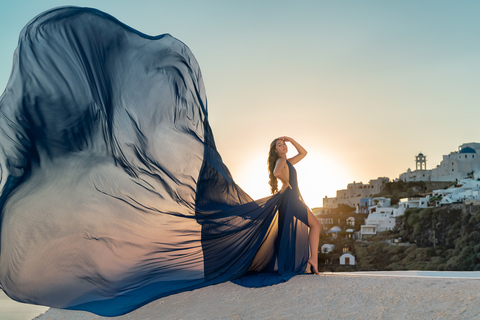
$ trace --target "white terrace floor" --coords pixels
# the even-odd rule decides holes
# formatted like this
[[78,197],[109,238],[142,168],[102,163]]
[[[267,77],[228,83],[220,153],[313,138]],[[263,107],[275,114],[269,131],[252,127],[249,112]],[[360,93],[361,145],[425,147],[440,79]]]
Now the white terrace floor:
[[[399,277],[422,277],[447,278],[480,279],[480,271],[361,271],[359,272],[338,272],[333,274],[349,275],[352,276],[376,276]],[[332,274],[330,273],[324,273],[327,274]]]

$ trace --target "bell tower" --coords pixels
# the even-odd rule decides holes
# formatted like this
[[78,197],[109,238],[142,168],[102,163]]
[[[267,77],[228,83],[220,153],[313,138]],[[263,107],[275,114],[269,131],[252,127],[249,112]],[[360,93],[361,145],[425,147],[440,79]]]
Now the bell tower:
[[426,170],[426,156],[425,156],[421,153],[419,153],[416,157],[416,170]]

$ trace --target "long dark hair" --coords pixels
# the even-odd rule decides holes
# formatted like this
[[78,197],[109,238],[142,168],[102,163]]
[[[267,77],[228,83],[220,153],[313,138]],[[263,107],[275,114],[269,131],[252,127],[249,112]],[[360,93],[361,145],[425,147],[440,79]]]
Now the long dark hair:
[[271,193],[274,194],[279,191],[278,190],[278,181],[274,174],[274,170],[275,168],[276,162],[279,157],[276,151],[276,143],[278,139],[276,139],[271,143],[267,162],[268,162],[269,179],[269,184],[271,188]]

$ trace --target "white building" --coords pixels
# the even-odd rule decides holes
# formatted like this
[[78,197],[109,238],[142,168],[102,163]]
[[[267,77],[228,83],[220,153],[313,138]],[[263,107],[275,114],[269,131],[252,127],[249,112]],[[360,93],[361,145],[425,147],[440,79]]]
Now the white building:
[[398,216],[403,215],[406,209],[413,208],[427,208],[429,205],[430,198],[428,195],[427,197],[423,197],[405,198],[400,199],[398,205],[398,210],[396,214],[396,216]]
[[323,208],[338,208],[337,201],[336,197],[327,197],[326,195],[324,199],[323,197]]
[[323,244],[321,247],[321,253],[323,253],[327,254],[331,252],[333,252],[333,251],[335,247],[335,245],[331,244]]
[[387,198],[380,197],[378,198],[369,199],[369,204],[371,204],[368,209],[369,213],[364,225],[361,226],[360,235],[362,237],[375,235],[380,232],[385,231],[393,230],[396,224],[396,217],[403,215],[406,209],[411,208],[424,208],[428,207],[429,197],[419,198],[406,198],[400,199],[398,206],[390,206],[391,201]]
[[320,225],[323,230],[328,230],[332,227],[334,223],[333,218],[319,218],[317,215],[316,217],[318,221],[319,221]]
[[382,190],[385,184],[390,181],[388,177],[379,177],[378,179],[374,179],[370,180],[368,184],[364,184],[361,182],[354,182],[347,185],[347,189],[338,190],[336,194],[336,199],[337,205],[344,204],[348,205],[352,207],[356,207],[360,206],[360,199],[365,198],[369,198],[378,193]]
[[461,179],[457,185],[451,187],[446,189],[434,190],[432,193],[432,197],[440,198],[438,196],[439,194],[441,199],[436,202],[441,205],[454,203],[463,202],[467,200],[480,200],[480,181],[477,179]]
[[354,256],[350,253],[344,253],[339,257],[339,261],[340,265],[355,265],[355,256]]
[[361,228],[360,233],[361,237],[375,236],[377,233],[377,225],[371,225],[365,224],[367,225],[361,225]]
[[376,197],[374,198],[368,199],[368,207],[374,207],[383,208],[390,207],[391,203],[391,199],[390,198],[380,197]]
[[409,170],[399,176],[400,180],[407,181],[454,181],[462,179],[473,173],[473,172],[480,171],[480,143],[465,143],[460,146],[458,151],[451,152],[449,155],[444,155],[441,163],[431,170],[426,170],[426,157],[421,152],[416,158],[416,171]]
[[346,219],[346,225],[349,226],[353,226],[354,228],[355,224],[355,217],[350,217]]
[[370,214],[369,215],[367,219],[365,221],[366,225],[372,226],[376,226],[376,231],[379,232],[393,230],[395,226],[396,222],[396,218],[393,214],[393,210],[395,208],[387,208],[392,210],[388,210],[391,212],[378,212]]

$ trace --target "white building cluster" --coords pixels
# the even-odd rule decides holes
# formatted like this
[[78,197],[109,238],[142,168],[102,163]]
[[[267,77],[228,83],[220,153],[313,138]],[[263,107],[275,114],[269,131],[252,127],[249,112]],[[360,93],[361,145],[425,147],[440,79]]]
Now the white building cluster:
[[365,220],[365,224],[361,226],[360,232],[358,233],[357,238],[361,239],[366,237],[375,235],[383,231],[393,230],[396,224],[396,218],[403,215],[408,208],[426,208],[430,206],[439,206],[457,203],[462,203],[466,201],[480,201],[480,178],[461,179],[458,184],[445,189],[434,190],[431,196],[400,199],[398,206],[391,206],[390,199],[382,197],[361,200],[368,202],[368,216]]
[[362,225],[358,236],[359,239],[375,235],[383,231],[393,230],[396,224],[396,218],[403,215],[408,208],[426,208],[429,204],[429,197],[419,198],[408,198],[400,199],[398,206],[391,206],[391,202],[389,198],[379,197],[378,198],[366,199],[368,202],[368,209],[369,213],[364,225]]
[[469,200],[476,201],[480,201],[480,178],[472,178],[468,179],[461,179],[457,184],[446,189],[434,190],[432,193],[432,198],[436,200],[437,205],[446,205],[456,203],[462,203]]
[[426,208],[430,206],[439,206],[457,203],[462,203],[466,201],[480,201],[480,178],[461,179],[458,184],[445,189],[434,190],[431,196],[412,198],[408,198],[400,199],[398,206],[390,206],[390,199],[382,197],[367,199],[362,199],[362,201],[368,201],[368,216],[358,235],[359,239],[378,234],[379,232],[391,230],[395,227],[396,222],[396,218],[403,215],[408,208]]
[[399,179],[405,181],[458,181],[480,170],[480,143],[465,143],[459,146],[459,150],[443,156],[441,163],[431,170],[426,170],[426,156],[421,153],[416,156],[416,171],[409,169],[404,173],[400,175]]
[[[397,206],[392,206],[390,199],[382,197],[372,197],[376,194],[380,193],[386,183],[390,181],[387,177],[382,177],[372,180],[367,184],[354,182],[347,185],[347,189],[338,190],[335,197],[322,199],[324,212],[343,204],[356,208],[356,214],[368,214],[365,224],[361,226],[360,231],[356,233],[356,238],[360,239],[378,234],[383,231],[393,230],[396,224],[396,218],[404,215],[405,210],[409,208],[426,208],[430,206],[438,206],[469,201],[480,201],[480,143],[465,143],[460,145],[458,150],[443,156],[441,163],[431,170],[426,170],[426,156],[420,152],[416,157],[416,171],[409,170],[400,175],[399,179],[405,181],[455,181],[456,184],[446,189],[434,190],[431,196],[401,199]],[[330,228],[334,222],[332,218],[318,218],[321,222],[325,229]]]
[[336,197],[330,197],[325,196],[323,200],[323,208],[337,208],[341,204],[348,205],[352,207],[356,207],[360,205],[360,199],[364,198],[368,198],[380,192],[385,184],[390,181],[389,178],[383,177],[378,177],[380,178],[370,180],[367,185],[360,182],[354,182],[347,185],[347,189],[338,190],[336,193]]

